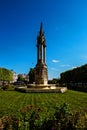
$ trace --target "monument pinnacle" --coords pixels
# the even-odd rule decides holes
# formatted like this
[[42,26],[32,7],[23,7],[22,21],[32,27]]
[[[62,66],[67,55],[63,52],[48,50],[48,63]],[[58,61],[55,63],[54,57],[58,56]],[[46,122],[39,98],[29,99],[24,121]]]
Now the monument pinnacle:
[[43,33],[43,25],[41,21],[40,30],[40,35],[44,34]]

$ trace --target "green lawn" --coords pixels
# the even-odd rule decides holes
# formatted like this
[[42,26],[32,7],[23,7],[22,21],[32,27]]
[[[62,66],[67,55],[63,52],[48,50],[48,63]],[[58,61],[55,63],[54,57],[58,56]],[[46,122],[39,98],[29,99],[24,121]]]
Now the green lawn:
[[33,105],[37,108],[39,107],[44,111],[47,113],[47,111],[52,112],[53,108],[57,105],[59,105],[65,102],[69,104],[70,108],[74,113],[74,111],[85,110],[83,109],[87,108],[87,93],[74,91],[70,90],[66,91],[68,92],[61,94],[63,93],[23,93],[15,91],[0,91],[0,117],[2,117],[4,115],[11,115],[20,116],[20,110],[27,106],[32,105]]

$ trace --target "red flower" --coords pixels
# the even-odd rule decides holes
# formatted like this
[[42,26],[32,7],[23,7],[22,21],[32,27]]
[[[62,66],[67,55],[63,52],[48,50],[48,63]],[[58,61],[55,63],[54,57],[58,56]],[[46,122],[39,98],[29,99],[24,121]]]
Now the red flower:
[[38,120],[39,119],[39,115],[35,115],[35,119]]
[[32,105],[30,105],[30,108],[33,109],[35,107]]
[[39,108],[36,110],[39,112],[41,112],[41,109]]
[[26,111],[23,109],[19,111],[22,113],[24,113]]
[[24,110],[29,110],[31,108],[28,106],[24,108],[26,109]]

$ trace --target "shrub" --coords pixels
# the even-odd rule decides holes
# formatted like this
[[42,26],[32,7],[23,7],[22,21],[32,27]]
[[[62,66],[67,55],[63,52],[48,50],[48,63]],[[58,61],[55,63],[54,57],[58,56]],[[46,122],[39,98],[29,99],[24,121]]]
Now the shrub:
[[54,110],[54,114],[52,116],[50,112],[49,118],[47,115],[47,117],[43,117],[44,115],[42,114],[42,110],[39,108],[35,108],[34,106],[30,105],[31,106],[26,106],[24,109],[20,110],[21,116],[21,118],[19,119],[16,118],[11,116],[6,116],[1,118],[0,121],[0,130],[72,130],[83,129],[87,129],[87,110],[84,111],[84,113],[77,112],[73,114],[70,110],[68,104],[65,103],[60,106],[56,106]]
[[19,128],[19,121],[21,120],[14,118],[16,117],[9,116],[5,116],[1,118],[0,121],[0,130],[18,130]]
[[11,85],[10,84],[2,86],[2,89],[5,90],[14,90],[14,85]]
[[[39,107],[38,111],[39,110],[38,112],[37,109],[33,108],[34,109],[30,109],[33,107],[27,107],[22,110],[22,114],[24,118],[24,120],[22,121],[27,122],[28,127],[29,125],[29,130],[46,130],[44,129],[51,130],[76,130],[78,127],[78,129],[81,128],[87,128],[87,124],[86,126],[87,120],[87,113],[85,112],[86,113],[82,116],[79,112],[74,113],[74,114],[70,111],[69,106],[69,105],[65,103],[60,106],[57,106],[55,107],[55,111],[53,116],[50,115],[50,117],[44,117],[42,120],[41,114],[40,116],[39,111],[41,111]],[[28,112],[30,113],[27,113]],[[26,118],[27,117],[29,118]]]

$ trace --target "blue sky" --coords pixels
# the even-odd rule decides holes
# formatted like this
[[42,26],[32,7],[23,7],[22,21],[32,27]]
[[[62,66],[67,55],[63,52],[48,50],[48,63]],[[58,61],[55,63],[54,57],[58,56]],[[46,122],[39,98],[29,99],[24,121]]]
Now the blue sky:
[[43,23],[43,29],[45,33],[46,42],[47,46],[46,50],[47,54],[46,57],[46,61],[48,68],[48,73],[49,79],[56,78],[58,78],[61,72],[65,71],[74,67],[80,66],[87,63],[87,0],[0,0],[0,58],[0,67],[4,67],[9,69],[13,69],[16,73],[28,73],[30,68],[35,66],[37,61],[36,60],[36,43],[37,35],[39,31],[41,20]]

